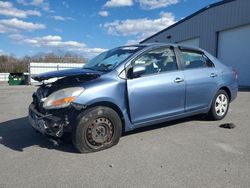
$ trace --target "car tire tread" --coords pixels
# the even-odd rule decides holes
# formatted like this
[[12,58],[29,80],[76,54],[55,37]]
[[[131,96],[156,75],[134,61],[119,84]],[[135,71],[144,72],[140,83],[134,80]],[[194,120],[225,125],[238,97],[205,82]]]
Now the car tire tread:
[[[119,142],[120,137],[122,133],[122,123],[120,118],[116,111],[108,107],[102,106],[98,106],[96,107],[92,107],[86,110],[77,117],[75,125],[73,128],[72,135],[72,142],[73,144],[80,153],[85,153],[94,152],[109,148],[115,145]],[[102,147],[98,149],[94,149],[88,146],[87,142],[84,137],[84,134],[86,134],[87,127],[94,119],[104,115],[110,118],[110,119],[114,125],[115,132],[114,133],[111,143]]]

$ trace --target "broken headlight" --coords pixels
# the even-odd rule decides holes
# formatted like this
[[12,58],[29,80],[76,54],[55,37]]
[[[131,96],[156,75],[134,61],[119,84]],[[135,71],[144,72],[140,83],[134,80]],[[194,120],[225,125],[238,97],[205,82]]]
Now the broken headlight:
[[70,88],[62,89],[55,92],[48,96],[45,100],[43,106],[46,109],[55,109],[68,107],[72,101],[73,102],[84,90],[84,88],[80,87],[72,87]]

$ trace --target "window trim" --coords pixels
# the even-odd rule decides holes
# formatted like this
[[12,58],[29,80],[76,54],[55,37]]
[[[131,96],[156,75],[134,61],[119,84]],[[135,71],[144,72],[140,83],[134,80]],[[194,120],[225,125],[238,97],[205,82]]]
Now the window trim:
[[[215,64],[213,63],[214,62],[209,59],[211,58],[208,58],[204,52],[196,49],[192,49],[179,47],[178,51],[177,49],[179,56],[180,59],[179,59],[182,65],[182,69],[185,70],[191,70],[198,69],[211,68],[215,68]],[[191,69],[186,68],[185,63],[182,58],[182,51],[186,52],[195,53],[199,54],[207,58],[207,59],[214,65],[210,67],[208,66],[204,67],[190,68]]]

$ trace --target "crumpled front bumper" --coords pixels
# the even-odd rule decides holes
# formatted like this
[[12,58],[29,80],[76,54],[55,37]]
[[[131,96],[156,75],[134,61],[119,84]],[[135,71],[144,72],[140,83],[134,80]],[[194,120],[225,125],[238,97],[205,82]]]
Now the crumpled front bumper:
[[64,132],[64,127],[68,124],[62,118],[55,116],[51,114],[43,114],[37,111],[34,104],[32,102],[29,107],[29,121],[33,128],[34,128],[38,131],[43,134],[49,135],[55,137],[62,137],[62,136]]

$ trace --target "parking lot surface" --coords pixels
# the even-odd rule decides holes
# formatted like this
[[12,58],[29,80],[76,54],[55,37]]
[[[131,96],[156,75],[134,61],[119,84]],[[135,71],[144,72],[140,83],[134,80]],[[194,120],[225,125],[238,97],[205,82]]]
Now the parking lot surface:
[[[70,143],[65,143],[55,146],[43,136],[37,133],[29,126],[27,118],[27,109],[30,102],[32,93],[36,88],[32,86],[12,86],[0,85],[0,188],[12,187],[85,187],[156,187],[224,187],[250,187],[250,92],[239,92],[238,97],[231,105],[228,115],[224,120],[214,122],[205,120],[199,117],[188,118],[178,121],[174,121],[137,130],[123,136],[118,145],[107,150],[95,153],[85,154],[79,154]],[[233,123],[237,126],[232,129],[225,129],[218,126],[224,123]]]

